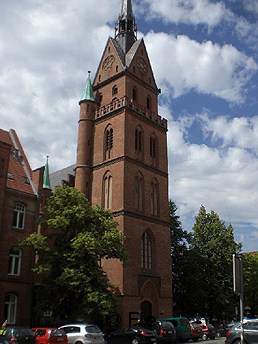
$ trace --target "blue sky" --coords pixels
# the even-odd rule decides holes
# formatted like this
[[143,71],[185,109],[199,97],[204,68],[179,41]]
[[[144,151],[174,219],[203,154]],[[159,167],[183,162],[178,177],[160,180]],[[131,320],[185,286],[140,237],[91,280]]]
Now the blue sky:
[[[176,202],[183,227],[190,231],[201,204],[209,211],[214,210],[226,224],[233,223],[236,241],[242,242],[244,251],[258,250],[258,218],[257,214],[258,192],[258,0],[228,0],[224,1],[208,0],[132,0],[138,27],[138,38],[143,37],[148,51],[156,81],[162,92],[159,98],[159,114],[168,119],[169,175],[169,196]],[[62,1],[28,0],[24,2],[13,0],[0,2],[1,21],[0,28],[0,127],[7,130],[13,127],[19,136],[33,169],[45,164],[45,155],[49,155],[50,171],[54,172],[75,162],[77,129],[79,110],[78,102],[81,96],[87,76],[87,71],[91,70],[94,76],[108,37],[114,35],[114,28],[123,0],[78,0]]]

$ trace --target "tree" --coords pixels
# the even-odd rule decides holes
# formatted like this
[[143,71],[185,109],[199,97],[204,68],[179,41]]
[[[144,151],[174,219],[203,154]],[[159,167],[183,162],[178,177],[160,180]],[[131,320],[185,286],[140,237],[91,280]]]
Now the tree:
[[220,319],[226,317],[233,317],[234,313],[234,307],[236,304],[236,299],[233,293],[232,287],[233,283],[232,258],[233,253],[239,252],[242,246],[234,241],[234,229],[230,224],[227,228],[224,222],[220,220],[218,215],[213,211],[207,214],[205,207],[201,206],[193,228],[193,247],[197,252],[199,260],[195,278],[199,280],[199,311],[210,319]]
[[243,277],[244,283],[244,302],[245,306],[249,306],[250,308],[250,316],[254,318],[255,317],[257,316],[258,306],[257,308],[258,300],[258,256],[257,252],[252,252],[250,253],[246,253],[242,255],[243,257],[243,271],[244,279]]
[[125,238],[117,229],[117,224],[113,219],[110,212],[99,207],[91,207],[85,196],[74,188],[57,186],[53,195],[48,200],[44,216],[40,219],[40,225],[45,235],[38,233],[31,234],[22,244],[30,246],[34,248],[38,258],[34,271],[41,276],[41,285],[36,289],[37,308],[36,315],[41,317],[42,311],[51,310],[56,318],[71,319],[79,321],[85,321],[102,317],[114,310],[116,303],[114,292],[114,287],[110,284],[101,267],[101,259],[118,259],[125,262],[126,256],[123,243]]
[[169,206],[169,212],[171,236],[171,240],[172,246],[171,245],[172,263],[173,295],[173,303],[174,307],[173,311],[174,315],[182,315],[190,317],[194,316],[198,312],[199,306],[198,299],[194,297],[195,291],[198,287],[198,282],[195,276],[195,271],[198,264],[198,258],[195,251],[192,246],[192,241],[193,239],[192,234],[183,229],[178,215],[176,215],[177,208],[175,203],[170,199]]

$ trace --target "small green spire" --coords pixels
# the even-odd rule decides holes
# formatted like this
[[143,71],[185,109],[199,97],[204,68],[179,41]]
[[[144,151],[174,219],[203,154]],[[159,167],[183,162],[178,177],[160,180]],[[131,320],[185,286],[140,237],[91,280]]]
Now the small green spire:
[[88,79],[87,77],[85,88],[83,94],[79,103],[79,104],[83,101],[89,100],[91,101],[95,101],[93,93],[93,90],[90,78],[90,71],[88,71]]
[[47,189],[51,189],[49,174],[49,170],[48,161],[49,156],[47,156],[47,160],[45,166],[43,180],[43,188]]

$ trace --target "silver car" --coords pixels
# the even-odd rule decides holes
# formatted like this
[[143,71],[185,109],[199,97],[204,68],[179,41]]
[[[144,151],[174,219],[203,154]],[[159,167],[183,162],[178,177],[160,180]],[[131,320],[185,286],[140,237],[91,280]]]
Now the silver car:
[[[258,342],[258,319],[245,319],[243,322],[243,329],[244,343],[247,344],[257,344]],[[234,324],[231,328],[229,328],[226,334],[226,339],[225,344],[240,344],[241,342],[241,326],[240,322]]]
[[71,344],[103,344],[105,343],[104,339],[104,335],[97,325],[91,324],[69,324],[59,327],[64,330],[68,338],[68,343]]

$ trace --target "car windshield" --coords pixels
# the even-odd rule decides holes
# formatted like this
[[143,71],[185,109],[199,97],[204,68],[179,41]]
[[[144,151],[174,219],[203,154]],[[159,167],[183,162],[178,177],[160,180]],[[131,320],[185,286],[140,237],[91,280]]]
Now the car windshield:
[[85,328],[86,332],[91,333],[101,333],[101,330],[97,327],[99,326],[93,325],[89,325],[91,326],[86,326]]

